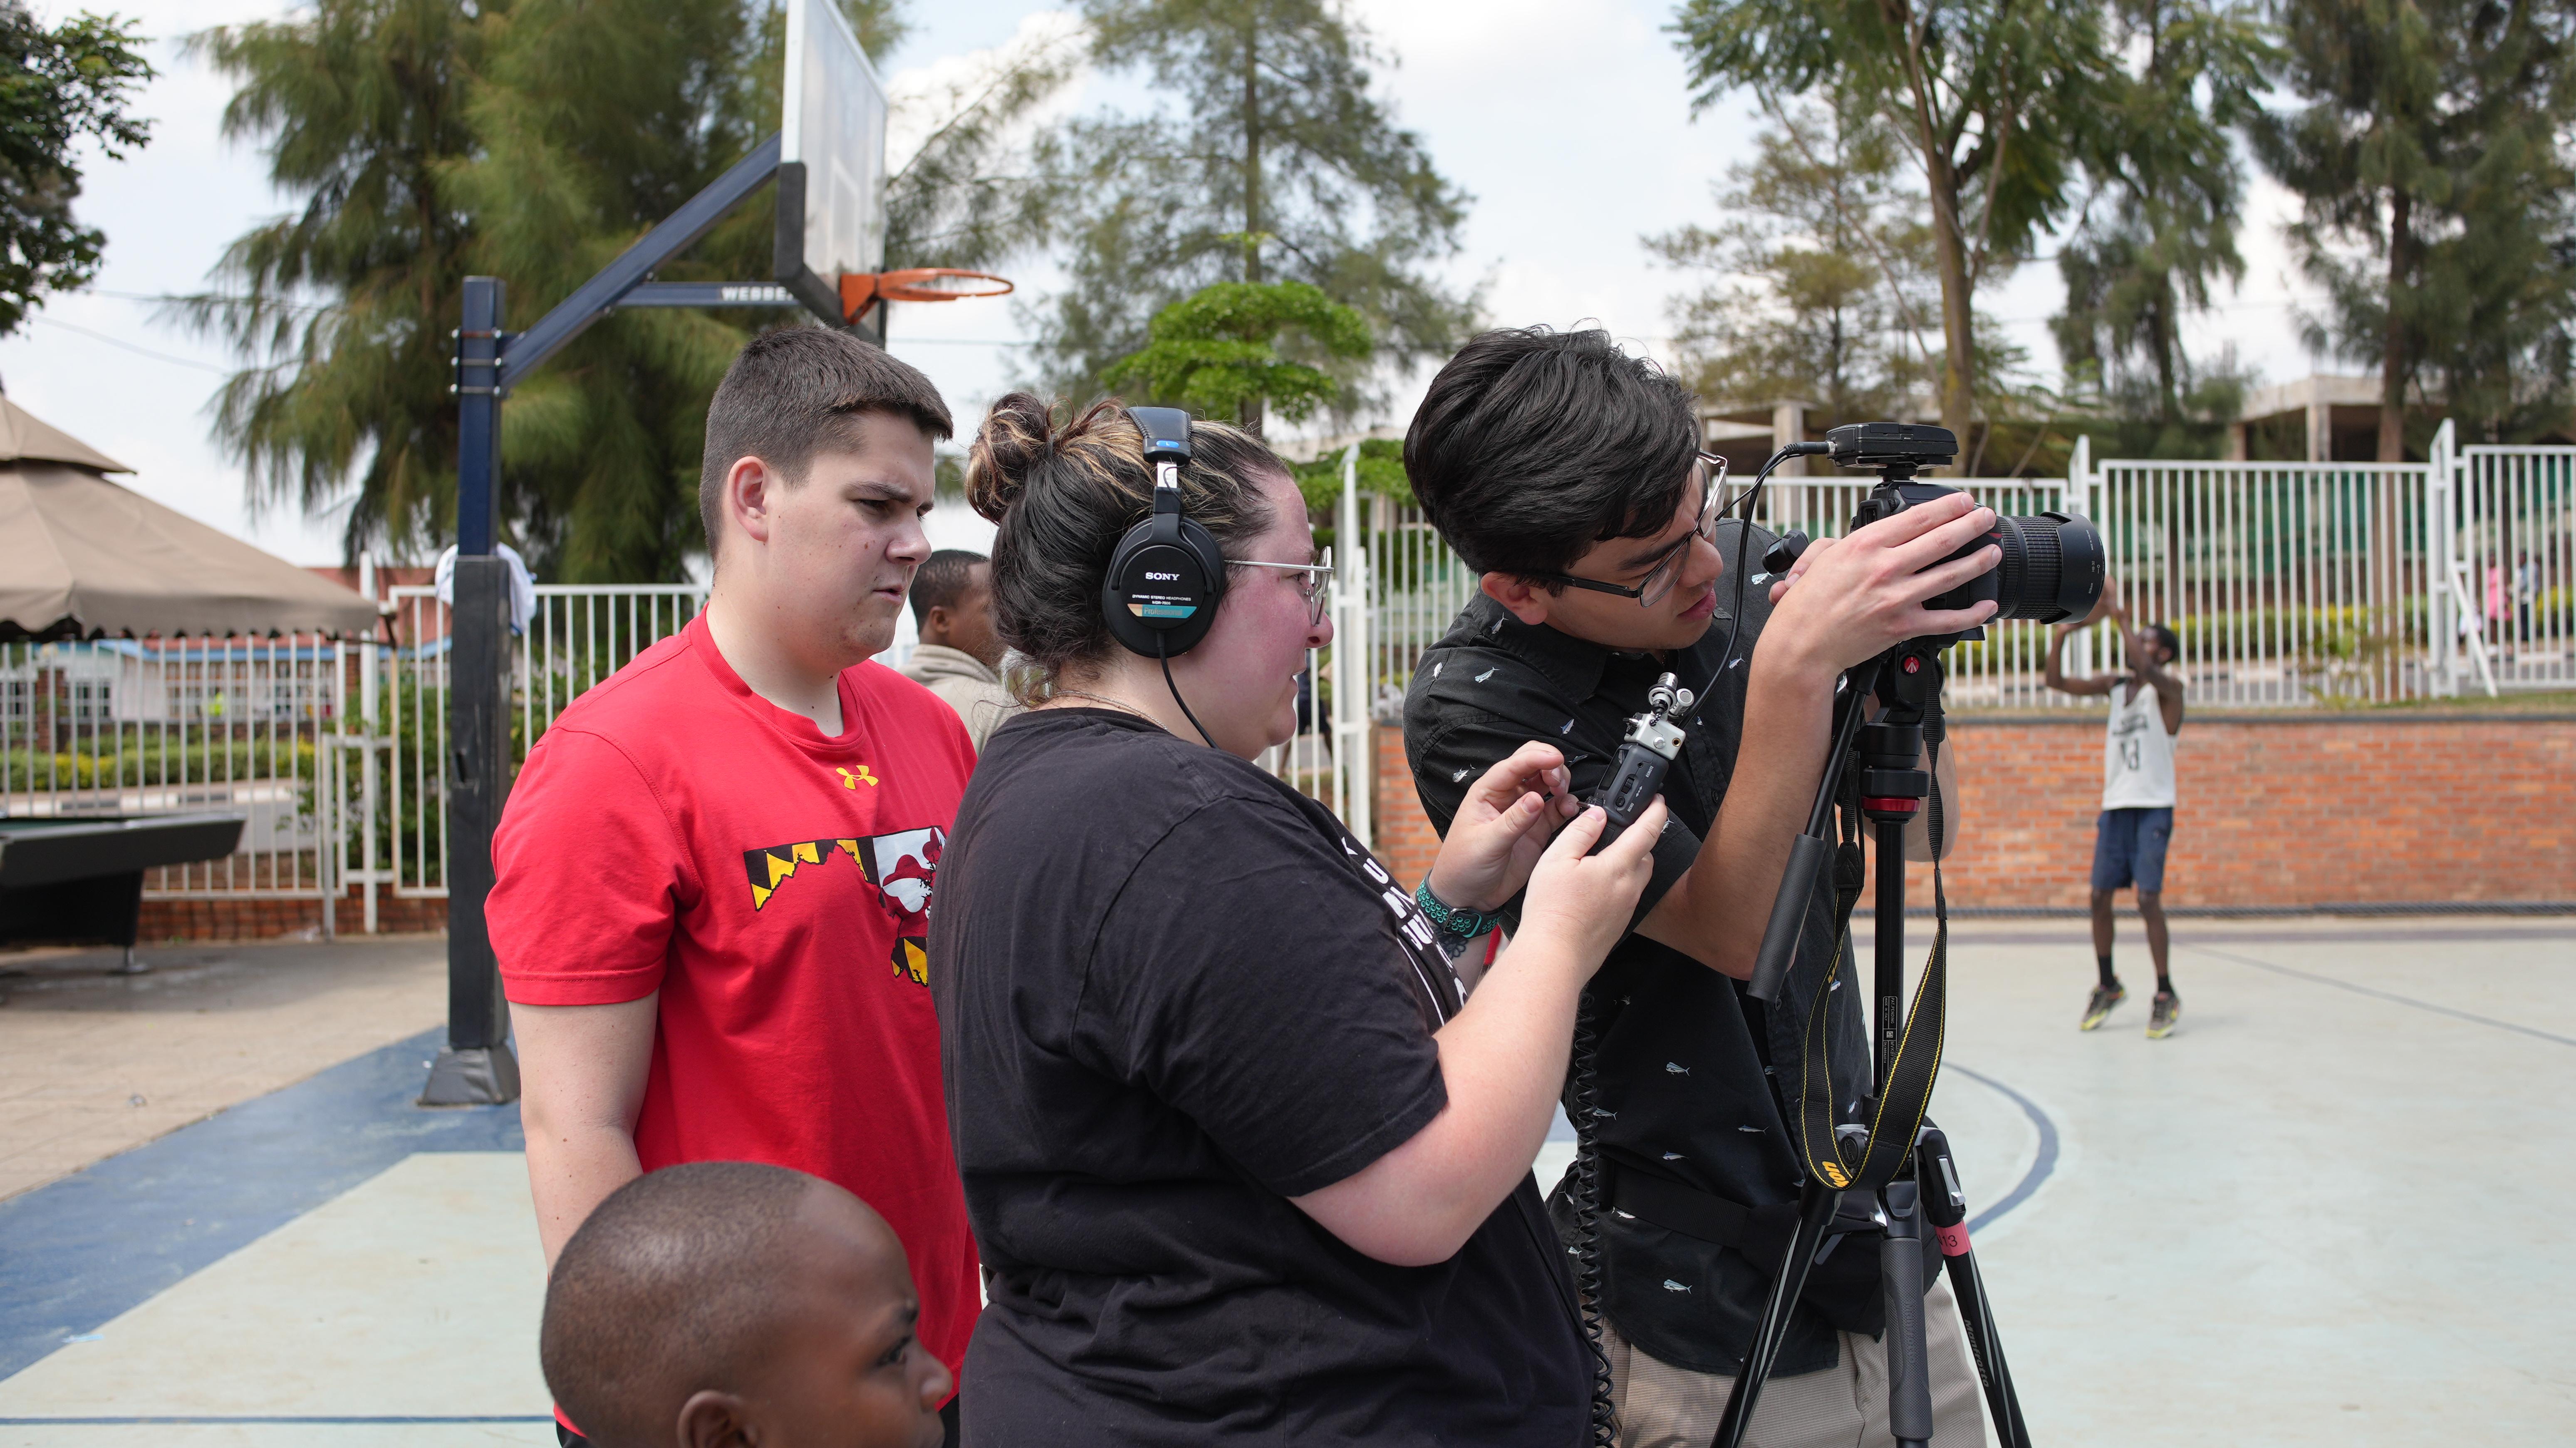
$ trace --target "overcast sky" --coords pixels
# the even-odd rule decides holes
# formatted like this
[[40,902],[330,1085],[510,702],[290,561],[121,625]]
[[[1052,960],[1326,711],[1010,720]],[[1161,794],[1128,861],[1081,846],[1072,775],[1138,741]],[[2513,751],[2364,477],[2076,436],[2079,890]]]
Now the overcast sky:
[[[1752,127],[1740,103],[1691,116],[1682,63],[1665,32],[1670,0],[1362,0],[1351,7],[1397,64],[1383,80],[1400,122],[1421,134],[1440,170],[1474,196],[1455,279],[1485,285],[1490,319],[1506,324],[1598,322],[1650,354],[1663,351],[1668,299],[1683,281],[1646,258],[1638,236],[1716,217],[1708,187],[1748,151]],[[155,123],[151,145],[122,163],[93,156],[77,214],[108,232],[107,262],[92,293],[53,299],[0,348],[0,381],[16,403],[137,469],[129,486],[300,563],[337,561],[339,518],[248,506],[241,469],[210,441],[208,405],[230,361],[219,347],[157,322],[146,297],[201,288],[227,241],[291,204],[267,187],[263,155],[217,136],[226,83],[176,52],[175,37],[201,27],[287,13],[271,0],[88,0],[141,21],[158,75],[140,104]],[[2190,330],[2195,352],[2229,343],[2270,382],[2316,370],[2297,338],[2291,304],[2314,291],[2295,276],[2278,237],[2288,198],[2257,180],[2240,244],[2249,264],[2244,285]],[[1021,372],[1023,331],[1008,300],[897,308],[892,346],[938,381],[965,426]],[[1043,7],[1008,0],[913,0],[914,32],[888,62],[889,81],[1008,40]],[[2061,300],[2056,269],[2032,264],[1985,300],[2047,372],[2056,369],[2044,322]],[[938,519],[937,541],[972,542],[981,520]],[[1027,296],[1042,297],[1053,277],[1042,264],[1013,269]],[[1085,106],[1131,93],[1116,83],[1093,79],[1071,103]],[[54,21],[84,6],[38,0],[35,10]],[[1395,421],[1408,414],[1419,386],[1396,399]]]

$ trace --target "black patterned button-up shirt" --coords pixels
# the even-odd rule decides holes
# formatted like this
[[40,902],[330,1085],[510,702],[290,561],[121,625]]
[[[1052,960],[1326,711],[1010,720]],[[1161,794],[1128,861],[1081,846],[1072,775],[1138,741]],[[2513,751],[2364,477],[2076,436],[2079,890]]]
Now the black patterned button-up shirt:
[[[1612,769],[1629,716],[1645,711],[1647,688],[1666,670],[1693,691],[1718,678],[1665,781],[1669,818],[1637,916],[1641,920],[1694,862],[1730,780],[1742,731],[1746,667],[1769,609],[1767,588],[1748,579],[1744,626],[1727,669],[1715,669],[1730,634],[1732,574],[1720,579],[1717,613],[1700,643],[1669,658],[1615,652],[1548,628],[1524,625],[1488,597],[1477,596],[1421,660],[1403,708],[1408,758],[1425,812],[1444,834],[1471,780],[1530,738],[1550,741],[1565,750],[1576,794],[1589,797]],[[1769,1069],[1798,1062],[1798,1031],[1839,934],[1828,892],[1819,892],[1788,992],[1767,1010],[1733,980],[1683,954],[1633,932],[1614,948],[1589,991],[1598,1026],[1597,1140],[1613,1181],[1635,1174],[1778,1215],[1797,1198],[1802,1172]],[[1650,1356],[1700,1372],[1733,1373],[1738,1368],[1777,1263],[1776,1249],[1751,1261],[1743,1251],[1607,1206],[1600,1215],[1604,1308],[1620,1332]],[[1838,1355],[1834,1328],[1875,1332],[1880,1315],[1874,1243],[1839,1248],[1811,1280],[1775,1370],[1782,1377],[1833,1366]],[[1868,1090],[1867,1040],[1854,989],[1826,992],[1838,1097],[1851,1110]],[[1771,537],[1757,528],[1749,553],[1755,569]],[[1718,541],[1731,570],[1736,546],[1731,522]],[[1558,1196],[1560,1229],[1570,1225]]]

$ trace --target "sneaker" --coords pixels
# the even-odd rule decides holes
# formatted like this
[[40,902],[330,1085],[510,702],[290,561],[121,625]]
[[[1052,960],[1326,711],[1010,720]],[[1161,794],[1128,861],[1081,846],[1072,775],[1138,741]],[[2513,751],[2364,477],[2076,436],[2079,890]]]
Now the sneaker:
[[2084,1031],[2092,1031],[2099,1027],[2115,1007],[2125,1000],[2125,988],[2116,983],[2106,986],[2097,986],[2092,992],[2079,1028]]
[[2151,1016],[2146,1032],[2147,1039],[2160,1039],[2172,1034],[2180,1014],[2180,1004],[2178,996],[2170,992],[2159,992],[2153,998]]

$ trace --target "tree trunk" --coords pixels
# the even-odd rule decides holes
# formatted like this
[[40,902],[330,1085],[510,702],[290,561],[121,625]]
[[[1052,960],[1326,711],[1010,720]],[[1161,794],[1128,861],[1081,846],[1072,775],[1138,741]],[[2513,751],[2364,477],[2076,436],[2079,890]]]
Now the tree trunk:
[[2382,462],[2404,461],[2404,418],[2406,351],[2403,325],[2399,313],[2399,296],[2406,284],[2409,265],[2411,198],[2404,190],[2392,190],[2390,200],[2389,256],[2384,324],[2381,397],[2377,439],[2377,459]]
[[[1967,263],[1967,245],[1959,218],[1959,186],[1950,158],[1933,149],[1928,134],[1925,143],[1934,221],[1936,260],[1941,292],[1946,357],[1941,399],[1942,425],[1956,436],[1962,460],[1975,455],[1971,433],[1974,409],[1975,363],[1973,348],[1973,301]],[[1966,471],[1964,460],[1958,471]]]
[[[1243,274],[1245,282],[1257,284],[1265,280],[1261,258],[1262,132],[1258,90],[1257,23],[1248,19],[1243,32],[1243,67],[1244,201]],[[1265,417],[1265,399],[1256,392],[1239,402],[1237,424],[1256,438],[1262,434]]]
[[[2377,458],[2382,463],[2404,462],[2407,344],[2399,304],[2411,264],[2411,196],[2403,189],[2392,189],[2390,199],[2389,262],[2384,322],[2381,397],[2377,435]],[[2397,634],[2401,631],[2398,486],[2396,477],[2373,478],[2371,557],[2375,598],[2370,632],[2379,637],[2378,672],[2383,697],[2394,697],[2398,664]]]
[[1261,262],[1262,134],[1258,92],[1257,28],[1248,20],[1243,33],[1243,83],[1242,120],[1244,139],[1244,281],[1258,284],[1265,279]]

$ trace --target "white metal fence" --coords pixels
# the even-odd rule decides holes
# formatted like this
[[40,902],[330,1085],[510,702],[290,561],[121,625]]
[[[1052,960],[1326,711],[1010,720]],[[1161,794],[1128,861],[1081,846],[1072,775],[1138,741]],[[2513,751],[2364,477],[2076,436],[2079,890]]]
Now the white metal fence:
[[0,781],[0,817],[73,819],[204,812],[240,814],[246,822],[238,852],[224,859],[152,869],[145,877],[146,897],[326,898],[335,865],[327,843],[338,836],[336,748],[345,660],[357,646],[314,636],[263,638],[215,636],[0,644],[0,752],[5,752],[5,781]]
[[[365,868],[350,871],[349,880],[362,884],[366,929],[374,929],[379,888],[397,897],[438,898],[447,894],[447,842],[443,784],[448,756],[449,610],[430,586],[407,586],[390,589],[396,644],[378,651],[386,674],[374,677],[378,656],[370,655],[360,685],[366,735],[375,741],[358,772],[350,814],[352,843]],[[690,585],[539,585],[532,615],[519,623],[513,638],[513,758],[519,759],[569,703],[660,640],[680,631],[704,604],[704,589]]]
[[[1979,500],[2015,514],[2057,509],[2095,521],[2133,619],[2174,628],[2194,703],[2262,707],[2351,704],[2521,689],[2576,688],[2576,448],[2457,446],[2447,424],[2421,465],[2100,461],[2079,445],[2068,479],[1971,481]],[[70,818],[233,809],[248,820],[240,853],[222,860],[152,872],[151,898],[321,898],[328,921],[343,888],[358,886],[370,931],[382,897],[435,898],[446,894],[447,611],[429,587],[396,587],[383,640],[194,638],[0,644],[0,815]],[[1477,580],[1413,508],[1359,489],[1347,455],[1335,526],[1334,644],[1311,655],[1298,735],[1262,761],[1371,838],[1372,724],[1392,724],[1418,659],[1475,591]],[[544,586],[514,645],[514,753],[521,755],[569,702],[696,615],[702,589]],[[1950,698],[1954,708],[2057,708],[2088,704],[2042,686],[2048,628],[2011,622],[1955,652]],[[1870,479],[1776,477],[1760,514],[1766,527],[1839,534]],[[2119,654],[2106,629],[2070,641],[2071,671],[2109,670]]]
[[[2093,461],[2080,443],[2068,478],[1966,480],[1977,500],[2012,515],[2059,511],[2091,520],[2103,533],[2110,571],[2133,623],[2162,622],[2175,630],[2194,702],[2233,707],[2331,706],[2455,695],[2468,688],[2576,688],[2576,448],[2455,448],[2446,425],[2425,464]],[[1376,717],[1390,722],[1417,660],[1474,592],[1476,581],[1413,508],[1373,497],[1362,507],[1363,542],[1346,550],[1374,568],[1369,694]],[[2050,626],[2011,621],[1987,626],[1988,639],[1954,649],[1948,699],[1956,708],[2080,708],[2099,703],[2044,687]],[[1774,476],[1756,515],[1766,529],[1839,536],[1873,478]],[[2107,623],[2067,641],[2070,673],[2114,669],[2120,650]]]

